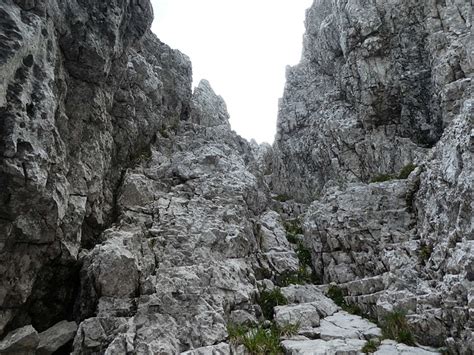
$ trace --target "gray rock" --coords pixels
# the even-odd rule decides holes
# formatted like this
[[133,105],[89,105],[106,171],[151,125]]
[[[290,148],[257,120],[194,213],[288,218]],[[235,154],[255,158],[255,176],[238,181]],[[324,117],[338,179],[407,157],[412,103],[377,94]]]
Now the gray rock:
[[180,353],[182,354],[180,355],[230,355],[234,353],[232,351],[231,353],[231,348],[230,344],[222,343],[217,345],[206,347],[196,349]]
[[374,354],[381,355],[387,355],[391,354],[396,355],[401,354],[405,354],[410,355],[408,354],[418,355],[439,354],[439,352],[426,350],[418,347],[411,347],[404,344],[397,343],[391,340],[383,340],[378,349]]
[[[94,315],[79,328],[74,347],[76,353],[94,351],[100,344],[108,353],[123,352],[177,353],[192,349],[205,348],[225,341],[227,337],[226,320],[256,323],[254,300],[257,291],[254,267],[259,263],[257,256],[268,250],[257,241],[257,217],[267,211],[267,197],[264,186],[250,166],[255,166],[252,150],[226,125],[206,126],[190,122],[182,122],[175,136],[166,136],[159,133],[147,160],[126,172],[117,198],[119,223],[102,233],[102,242],[84,256],[81,277],[80,307],[82,314]],[[271,227],[281,233],[281,224],[276,213],[267,212],[278,223]],[[288,256],[292,249],[287,242],[277,250]],[[123,325],[108,324],[114,319],[120,319]],[[293,251],[292,259],[297,261]]]
[[258,323],[256,316],[244,310],[235,310],[230,313],[230,321],[232,324],[248,326],[256,326]]
[[300,329],[304,329],[318,327],[320,323],[320,319],[317,307],[317,305],[310,303],[304,303],[300,304],[296,304],[284,306],[278,306],[274,308],[274,317],[275,321],[279,326],[292,325],[299,325]]
[[35,352],[40,340],[39,339],[37,331],[30,325],[17,329],[7,334],[7,335],[0,343],[0,354],[20,354],[31,355],[35,354]]
[[229,121],[229,115],[227,111],[226,105],[222,97],[216,95],[212,88],[207,80],[201,80],[199,84],[195,89],[193,95],[191,121],[197,124],[208,127],[219,125],[225,125],[230,127]]
[[309,303],[315,307],[322,318],[332,315],[340,309],[333,301],[325,296],[322,292],[318,286],[312,285],[291,285],[281,289],[282,294],[286,297],[289,303],[296,303],[300,304],[305,303]]
[[[364,339],[380,336],[380,330],[370,322],[343,312],[324,295],[329,283],[336,282],[347,302],[380,321],[393,310],[403,310],[417,341],[434,346],[444,346],[453,353],[472,353],[473,267],[472,187],[474,142],[473,117],[472,4],[460,1],[409,0],[365,1],[317,0],[307,12],[302,63],[287,70],[287,84],[280,104],[277,139],[273,147],[246,141],[231,131],[225,103],[205,80],[191,93],[192,73],[189,58],[159,41],[149,30],[153,18],[150,0],[127,0],[103,3],[90,0],[4,0],[0,5],[0,266],[0,337],[8,329],[21,328],[3,339],[2,346],[22,343],[28,353],[39,339],[29,324],[35,324],[62,343],[67,337],[54,323],[67,317],[72,306],[81,322],[74,338],[74,353],[242,353],[246,350],[228,345],[227,322],[256,323],[260,308],[256,303],[259,289],[274,287],[282,273],[296,275],[302,266],[293,246],[287,240],[283,220],[300,218],[303,230],[296,238],[311,251],[312,272],[327,285],[294,285],[282,289],[290,304],[276,308],[276,322],[303,321],[303,336],[324,338],[313,341],[301,336],[285,346],[289,353],[359,352]],[[387,352],[419,351],[385,341]],[[283,193],[289,198],[285,203],[276,200]],[[410,163],[419,167],[405,170]]]
[[325,318],[321,320],[320,329],[320,336],[322,340],[341,339],[369,339],[383,336],[382,335],[381,329],[376,325],[361,317],[341,311],[331,316]]
[[348,339],[344,340],[338,339],[328,341],[317,339],[319,340],[310,340],[302,341],[286,340],[282,342],[282,345],[285,350],[286,354],[297,355],[318,355],[335,354],[356,355],[360,353],[360,351],[366,342],[358,339]]
[[94,1],[48,1],[9,1],[0,3],[0,35],[3,39],[0,54],[0,109],[2,120],[0,151],[3,158],[0,164],[0,254],[0,334],[15,318],[18,313],[27,313],[46,327],[65,317],[74,300],[74,271],[80,247],[92,248],[98,241],[98,237],[115,219],[118,188],[125,169],[138,163],[158,131],[174,125],[189,112],[191,97],[191,65],[187,57],[161,43],[149,30],[153,16],[149,0],[112,2],[105,7]]
[[69,322],[64,320],[54,325],[54,326],[39,334],[39,344],[37,350],[37,354],[43,355],[47,355],[52,354],[61,347],[66,344],[70,341],[73,340],[77,330],[77,324],[74,322]]
[[407,163],[423,161],[427,151],[426,147],[433,146],[440,138],[444,129],[459,112],[472,74],[473,65],[470,59],[469,47],[472,3],[439,3],[432,1],[402,1],[398,0],[347,3],[325,0],[315,2],[307,12],[303,54],[300,64],[287,69],[287,81],[279,109],[277,137],[274,148],[274,187],[281,193],[309,202],[328,186],[336,183],[368,181],[379,174],[397,174]]

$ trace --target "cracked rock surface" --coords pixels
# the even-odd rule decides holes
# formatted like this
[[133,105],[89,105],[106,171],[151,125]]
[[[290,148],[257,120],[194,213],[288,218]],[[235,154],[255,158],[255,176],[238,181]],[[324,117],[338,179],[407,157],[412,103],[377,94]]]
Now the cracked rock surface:
[[[278,335],[279,354],[359,354],[367,346],[376,346],[375,354],[473,354],[474,270],[473,187],[474,127],[472,5],[468,1],[402,0],[316,0],[307,12],[302,63],[287,70],[287,83],[280,107],[275,145],[249,143],[231,130],[225,102],[204,79],[192,92],[192,67],[188,57],[160,42],[149,29],[154,15],[149,0],[3,0],[0,4],[0,306],[0,354],[187,354],[192,355],[249,354],[251,336],[292,327]],[[408,345],[384,338],[387,319],[400,311],[414,340]],[[243,335],[232,334],[232,326],[244,327]]]

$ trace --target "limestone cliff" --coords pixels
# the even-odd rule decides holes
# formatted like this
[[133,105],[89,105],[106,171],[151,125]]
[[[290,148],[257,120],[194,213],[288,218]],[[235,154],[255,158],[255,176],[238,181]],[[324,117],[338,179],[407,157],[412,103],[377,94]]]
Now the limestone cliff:
[[[191,63],[186,56],[160,42],[149,30],[153,15],[149,0],[3,0],[0,6],[0,304],[0,353],[13,354],[241,354],[250,353],[329,354],[342,351],[356,353],[369,344],[377,344],[379,353],[430,354],[433,350],[414,346],[428,345],[462,355],[472,353],[473,266],[473,123],[471,5],[464,1],[447,2],[398,0],[382,1],[316,1],[308,11],[302,63],[288,70],[288,81],[280,107],[277,139],[273,147],[246,142],[231,130],[225,103],[204,80],[192,91]],[[414,338],[404,344],[379,338],[386,335],[385,316],[395,310],[403,311]],[[259,334],[276,335],[276,343],[252,344]],[[368,183],[383,173],[387,182]],[[248,329],[246,334],[236,335],[235,329]]]
[[349,301],[359,305],[364,311],[381,320],[384,314],[394,309],[405,310],[420,342],[436,346],[449,345],[451,351],[466,354],[473,352],[473,301],[472,266],[474,261],[473,240],[474,124],[472,6],[469,1],[332,1],[318,0],[307,13],[302,63],[288,70],[285,93],[280,105],[277,140],[275,144],[273,188],[278,192],[311,204],[304,217],[305,241],[312,248],[315,271],[325,283],[336,282],[344,288]]

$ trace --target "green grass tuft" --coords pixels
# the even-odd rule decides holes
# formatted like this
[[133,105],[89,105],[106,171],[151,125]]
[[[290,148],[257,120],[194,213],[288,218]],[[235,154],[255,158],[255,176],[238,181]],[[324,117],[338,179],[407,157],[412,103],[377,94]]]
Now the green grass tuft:
[[378,350],[378,346],[376,341],[372,340],[368,340],[367,342],[361,350],[364,354],[374,353]]
[[274,355],[279,354],[283,354],[283,350],[280,345],[280,337],[290,337],[299,333],[300,324],[290,324],[280,327],[273,323],[270,327],[264,327],[263,325],[259,325],[253,328],[238,325],[228,324],[227,328],[230,342],[236,345],[241,344],[245,346],[249,354],[253,355],[270,354]]
[[332,299],[335,303],[337,305],[341,307],[342,307],[346,304],[344,299],[344,295],[342,289],[337,286],[333,285],[330,285],[328,291],[328,297]]
[[304,233],[302,227],[301,228],[301,223],[299,219],[294,219],[285,222],[284,225],[286,231],[286,235],[287,239],[290,243],[297,244],[298,242],[298,235],[302,235]]
[[412,346],[416,344],[415,343],[412,332],[406,319],[406,313],[401,311],[394,311],[386,316],[383,323],[382,327],[382,331],[384,338],[392,339],[404,344]]
[[279,337],[291,337],[297,335],[299,331],[300,327],[300,322],[293,324],[290,323],[280,327],[276,326],[277,332],[278,330]]
[[276,277],[276,284],[282,287],[285,287],[293,284],[296,285],[301,285],[311,283],[316,283],[320,280],[317,281],[314,273],[308,271],[308,268],[304,266],[300,266],[296,272],[284,272]]
[[371,183],[383,182],[392,180],[397,179],[407,179],[412,171],[414,171],[417,167],[417,166],[411,163],[409,163],[401,169],[398,175],[385,174],[381,174],[377,175],[370,180]]
[[312,266],[312,259],[310,250],[303,245],[302,243],[298,243],[298,246],[296,251],[299,262],[301,266]]
[[422,242],[417,250],[419,263],[424,266],[431,256],[431,255],[433,252],[433,246],[430,244],[425,243],[427,242]]
[[248,327],[242,325],[238,325],[230,323],[228,323],[227,326],[227,330],[229,338],[229,341],[233,344],[239,344],[242,342],[241,341],[248,331]]
[[332,299],[336,305],[340,307],[345,311],[351,314],[352,314],[360,316],[364,316],[364,312],[362,310],[358,305],[354,304],[349,304],[345,301],[344,297],[344,293],[340,287],[334,285],[330,285],[328,291],[328,297]]
[[261,292],[257,302],[260,306],[263,314],[266,319],[273,320],[273,311],[274,307],[281,305],[287,305],[288,301],[284,295],[281,292],[280,288],[276,287],[270,291],[265,290]]
[[165,138],[169,138],[170,136],[169,132],[168,131],[167,127],[163,126],[158,130],[161,136]]

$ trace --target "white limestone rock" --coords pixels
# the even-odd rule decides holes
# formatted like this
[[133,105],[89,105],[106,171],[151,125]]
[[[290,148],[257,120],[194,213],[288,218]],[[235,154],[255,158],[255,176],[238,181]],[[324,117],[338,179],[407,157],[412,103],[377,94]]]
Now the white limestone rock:
[[360,354],[360,351],[366,342],[364,340],[354,339],[336,339],[327,341],[319,339],[317,340],[298,341],[290,340],[286,340],[282,342],[282,345],[285,350],[286,354],[295,355],[330,355],[334,354],[356,355]]
[[281,288],[281,292],[287,299],[289,303],[309,303],[315,307],[318,311],[319,315],[323,318],[332,315],[340,309],[332,300],[325,296],[317,285],[291,285],[287,287]]
[[359,316],[352,315],[344,311],[340,311],[332,315],[321,320],[320,325],[320,335],[322,340],[341,339],[368,339],[377,338],[382,336],[381,330],[378,326]]
[[320,323],[320,319],[318,311],[316,304],[308,303],[303,303],[301,304],[296,304],[284,306],[278,306],[274,308],[274,320],[279,326],[292,325],[298,324],[301,329],[313,328],[318,327]]

